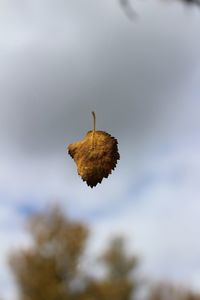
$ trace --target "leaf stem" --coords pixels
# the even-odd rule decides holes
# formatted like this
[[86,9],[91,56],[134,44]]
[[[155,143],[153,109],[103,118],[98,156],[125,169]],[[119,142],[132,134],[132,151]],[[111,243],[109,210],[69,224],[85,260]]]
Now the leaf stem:
[[94,150],[95,144],[95,138],[96,124],[96,116],[94,111],[92,111],[93,119],[93,128],[92,143],[92,147]]

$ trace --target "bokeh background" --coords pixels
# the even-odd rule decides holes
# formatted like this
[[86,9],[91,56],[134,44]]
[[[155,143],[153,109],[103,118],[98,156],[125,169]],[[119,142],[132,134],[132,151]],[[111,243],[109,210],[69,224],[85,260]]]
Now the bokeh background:
[[[140,275],[153,280],[168,280],[186,285],[200,291],[200,156],[200,18],[200,9],[195,6],[185,6],[179,1],[158,1],[154,0],[131,2],[137,15],[133,20],[129,19],[117,1],[97,0],[74,1],[52,0],[0,0],[0,197],[0,295],[6,300],[17,300],[17,288],[11,271],[6,260],[11,250],[21,248],[30,244],[30,239],[25,224],[31,214],[46,210],[55,203],[61,206],[63,211],[71,217],[84,222],[91,228],[91,235],[87,251],[91,257],[102,251],[110,237],[117,233],[127,237],[130,251],[133,247],[141,258]],[[107,131],[118,139],[121,158],[115,171],[99,185],[92,189],[82,182],[76,171],[75,163],[66,152],[67,145],[82,138],[92,127],[92,109],[97,113],[97,129]]]

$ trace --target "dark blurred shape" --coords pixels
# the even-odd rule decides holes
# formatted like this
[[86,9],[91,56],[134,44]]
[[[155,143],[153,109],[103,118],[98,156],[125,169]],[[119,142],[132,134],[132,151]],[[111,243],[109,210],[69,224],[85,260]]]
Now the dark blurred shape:
[[149,293],[148,300],[200,300],[200,295],[196,294],[182,286],[177,286],[170,283],[164,282],[160,283],[158,283],[151,288]]
[[137,14],[131,5],[129,0],[119,0],[119,3],[121,7],[126,15],[130,20],[134,20],[137,16]]
[[[189,6],[193,6],[191,5],[196,6],[200,6],[200,0],[175,0],[181,3],[182,1],[182,4]],[[167,0],[164,1],[168,2],[167,1],[169,2],[169,0],[165,1]]]
[[[133,8],[130,2],[130,0],[118,0],[121,7],[128,18],[132,20],[136,18],[138,16],[134,9]],[[181,2],[186,5],[193,5],[200,6],[200,0],[179,0],[177,1]]]
[[200,0],[179,0],[182,1],[184,4],[189,5],[195,5],[200,6]]
[[134,256],[130,257],[125,253],[124,242],[123,238],[117,238],[113,240],[108,248],[98,261],[105,264],[107,271],[106,275],[100,279],[93,278],[81,270],[80,265],[88,236],[88,229],[84,226],[86,225],[67,219],[58,208],[53,208],[45,213],[36,215],[31,218],[28,224],[33,243],[28,249],[20,250],[10,256],[10,264],[16,279],[20,293],[20,300],[65,300],[69,299],[78,300],[130,300],[136,289],[136,282],[131,275],[137,264],[137,258]]

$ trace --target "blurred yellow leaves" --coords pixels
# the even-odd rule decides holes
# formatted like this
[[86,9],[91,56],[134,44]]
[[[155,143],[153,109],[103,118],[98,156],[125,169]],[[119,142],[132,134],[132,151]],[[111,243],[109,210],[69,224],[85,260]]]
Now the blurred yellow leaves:
[[89,131],[82,140],[76,142],[68,146],[68,152],[75,162],[76,162],[78,174],[82,177],[82,180],[87,182],[88,186],[93,187],[102,181],[103,178],[107,178],[108,176],[116,166],[118,159],[119,161],[120,156],[118,152],[117,140],[109,134],[103,131],[96,131],[96,119],[95,114],[96,113],[92,112],[94,119],[94,127],[93,131]]

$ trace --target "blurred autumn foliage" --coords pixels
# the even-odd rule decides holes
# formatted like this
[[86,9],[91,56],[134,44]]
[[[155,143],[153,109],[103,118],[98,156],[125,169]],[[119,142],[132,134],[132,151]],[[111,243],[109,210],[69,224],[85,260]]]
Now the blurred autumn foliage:
[[105,275],[100,279],[93,278],[83,271],[80,267],[89,233],[87,227],[83,224],[72,221],[65,217],[58,208],[49,211],[49,212],[32,217],[29,222],[29,228],[33,241],[32,246],[25,250],[19,250],[18,253],[13,253],[10,258],[10,264],[15,276],[20,292],[20,300],[68,300],[66,299],[95,300],[127,300],[134,296],[137,285],[132,274],[137,265],[137,258],[134,256],[129,257],[125,252],[124,242],[123,238],[114,238],[107,249],[98,260],[105,266]]
[[[107,248],[97,260],[104,268],[104,275],[99,277],[92,276],[85,270],[81,266],[84,259],[87,242],[89,235],[89,229],[83,224],[69,219],[57,208],[53,208],[47,212],[36,215],[30,218],[28,225],[32,239],[32,244],[30,247],[12,254],[9,261],[17,282],[19,288],[20,296],[19,300],[120,300],[142,299],[147,300],[200,300],[200,295],[197,295],[185,288],[166,283],[159,283],[152,285],[145,297],[139,299],[137,292],[139,287],[143,288],[136,272],[138,264],[138,257],[135,255],[128,255],[125,246],[125,241],[123,237],[114,237],[110,242]],[[94,266],[88,265],[88,270],[92,268]]]
[[200,295],[196,294],[182,286],[177,286],[171,283],[163,282],[162,283],[158,283],[152,286],[149,293],[148,298],[148,300],[200,300]]
[[132,300],[136,299],[149,300],[200,300],[200,296],[182,286],[177,286],[166,282],[162,283],[151,284],[151,287],[143,298],[138,298],[138,293],[139,287],[143,288],[136,272],[138,264],[138,256],[127,254],[127,250],[124,238],[119,236],[112,239],[109,243],[105,251],[96,260],[104,269],[104,276],[92,276],[89,271],[94,268],[91,264],[87,265],[87,270],[80,267],[84,261],[87,247],[86,247],[89,236],[89,231],[86,225],[82,223],[68,219],[56,206],[48,211],[31,217],[28,223],[28,228],[32,238],[32,244],[30,247],[11,254],[9,262],[15,277],[19,290],[19,300]]

